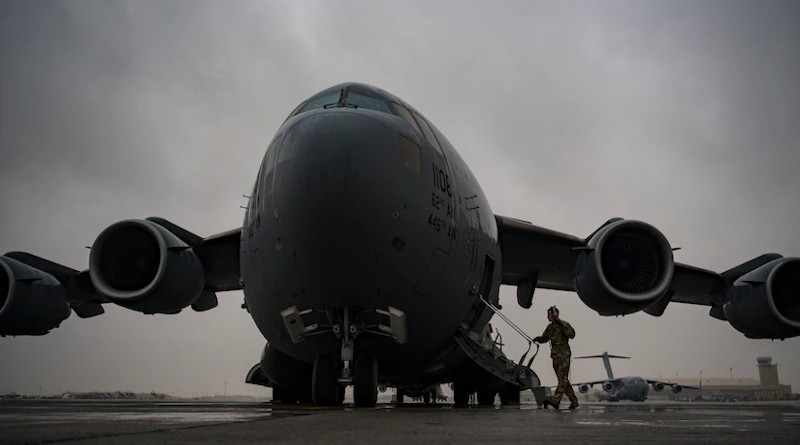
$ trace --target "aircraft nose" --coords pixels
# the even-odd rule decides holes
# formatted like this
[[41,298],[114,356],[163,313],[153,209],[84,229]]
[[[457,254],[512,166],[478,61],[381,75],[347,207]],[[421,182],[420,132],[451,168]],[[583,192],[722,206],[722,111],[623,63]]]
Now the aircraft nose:
[[[378,263],[391,247],[394,230],[403,208],[398,194],[398,170],[402,165],[398,136],[378,120],[350,109],[324,111],[301,120],[286,130],[277,155],[273,190],[276,248],[285,251],[284,259],[298,267],[285,271],[300,270],[308,275],[297,278],[306,294],[330,294],[323,287],[347,289],[346,293],[359,294],[368,281],[365,277],[378,274]],[[311,292],[314,287],[320,287],[317,292]]]
[[337,112],[327,111],[302,120],[287,130],[279,149],[274,189],[276,200],[276,214],[281,226],[292,228],[294,232],[303,232],[316,250],[333,255],[353,235],[360,234],[372,215],[381,212],[396,193],[395,168],[388,160],[395,158],[396,142],[386,127],[376,120],[348,110]]

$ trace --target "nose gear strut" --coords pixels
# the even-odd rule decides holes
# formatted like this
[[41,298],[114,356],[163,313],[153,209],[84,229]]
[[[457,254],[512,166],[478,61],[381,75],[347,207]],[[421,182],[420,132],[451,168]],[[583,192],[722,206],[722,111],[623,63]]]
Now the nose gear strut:
[[[402,344],[407,342],[406,313],[389,305],[386,310],[377,309],[343,308],[308,309],[301,311],[295,305],[285,309],[280,313],[288,334],[294,343],[299,343],[306,337],[330,332],[342,342],[338,360],[332,355],[322,355],[316,359],[312,374],[312,397],[316,405],[333,405],[343,402],[344,387],[352,384],[354,388],[354,401],[357,406],[374,406],[377,400],[378,374],[378,361],[373,355],[363,354],[355,358],[355,341],[362,334],[371,334],[389,337]],[[315,311],[326,312],[330,324],[313,323],[306,326],[302,317]],[[388,324],[369,320],[374,320],[378,316],[388,317]]]

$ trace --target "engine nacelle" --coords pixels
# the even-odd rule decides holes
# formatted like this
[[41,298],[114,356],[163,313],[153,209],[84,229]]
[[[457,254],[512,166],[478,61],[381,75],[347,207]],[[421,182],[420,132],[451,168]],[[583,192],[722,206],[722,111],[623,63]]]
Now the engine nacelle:
[[663,391],[664,387],[664,384],[660,382],[654,382],[652,385],[654,391],[659,392]]
[[602,315],[620,315],[632,313],[643,309],[665,295],[669,289],[673,277],[674,261],[671,248],[663,234],[651,225],[638,221],[620,220],[603,227],[590,237],[586,248],[580,253],[575,268],[574,282],[576,291],[584,303]]
[[602,387],[604,391],[609,392],[613,390],[614,386],[614,385],[611,381],[607,381],[603,383]]
[[191,247],[161,225],[145,220],[126,220],[112,225],[103,231],[92,245],[89,264],[89,271],[92,282],[97,291],[113,302],[127,308],[145,313],[175,313],[190,305],[198,299],[204,287],[204,271],[201,263]]
[[58,327],[62,321],[69,317],[71,311],[65,287],[52,275],[5,256],[0,256],[0,335],[44,335],[54,328]]
[[587,393],[589,389],[589,386],[585,384],[581,385],[579,385],[579,391],[582,393]]
[[749,337],[774,339],[794,337],[800,335],[800,258],[778,258],[740,277],[729,290],[723,309],[726,317],[732,326]]
[[675,384],[676,385],[672,385],[672,392],[676,394],[678,394],[682,392],[683,391],[683,387],[681,385]]

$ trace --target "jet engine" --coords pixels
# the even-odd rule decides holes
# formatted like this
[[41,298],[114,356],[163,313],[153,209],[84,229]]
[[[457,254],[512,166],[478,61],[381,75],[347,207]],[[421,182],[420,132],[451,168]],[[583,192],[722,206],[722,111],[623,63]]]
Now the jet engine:
[[611,381],[607,381],[603,383],[602,387],[604,391],[609,392],[615,387]]
[[654,391],[659,392],[663,391],[664,387],[664,384],[660,382],[654,382],[652,385]]
[[65,287],[52,275],[5,256],[0,256],[0,335],[43,335],[55,328],[70,315],[71,311]]
[[579,385],[579,391],[582,393],[587,393],[589,389],[589,386],[585,384],[581,384],[583,385]]
[[576,291],[584,303],[602,315],[622,315],[632,313],[643,309],[665,295],[669,289],[672,279],[674,262],[671,247],[662,233],[652,226],[643,222],[626,220],[617,220],[602,227],[589,238],[586,248],[582,249],[576,263],[574,281]]
[[155,222],[146,220],[125,220],[112,225],[103,231],[93,243],[90,254],[89,271],[92,282],[97,291],[113,302],[127,308],[145,313],[175,313],[190,305],[198,299],[204,287],[204,271],[201,263],[192,248],[170,231]]
[[778,258],[740,277],[733,285],[727,294],[726,302],[723,306],[724,314],[732,326],[750,338],[782,339],[800,335],[800,258]]
[[672,392],[676,394],[678,394],[682,392],[683,391],[683,387],[681,385],[675,384],[676,385],[672,385]]

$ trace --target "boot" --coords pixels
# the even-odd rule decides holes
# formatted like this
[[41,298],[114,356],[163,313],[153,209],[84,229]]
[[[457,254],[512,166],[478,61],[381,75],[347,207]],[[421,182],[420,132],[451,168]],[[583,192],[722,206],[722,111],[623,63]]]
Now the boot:
[[559,403],[553,399],[552,398],[548,398],[543,401],[543,409],[547,409],[548,405],[555,409],[559,409]]
[[576,409],[579,405],[579,404],[576,398],[575,400],[571,401],[571,403],[568,408],[571,410],[572,410]]

